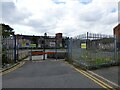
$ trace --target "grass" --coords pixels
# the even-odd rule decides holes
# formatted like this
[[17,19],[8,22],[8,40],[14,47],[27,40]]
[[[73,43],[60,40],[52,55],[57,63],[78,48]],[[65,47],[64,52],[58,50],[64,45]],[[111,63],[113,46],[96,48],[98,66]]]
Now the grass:
[[[79,57],[80,60],[84,61],[92,65],[101,65],[101,64],[110,63],[111,61],[113,61],[113,57],[111,56],[111,57],[106,56],[106,57],[102,57],[102,55],[98,57],[96,54],[96,53],[93,53],[93,52],[88,52],[88,51],[85,52]],[[99,54],[99,52],[97,52],[97,54]],[[92,53],[93,55],[91,55]],[[93,55],[95,55],[93,56]]]

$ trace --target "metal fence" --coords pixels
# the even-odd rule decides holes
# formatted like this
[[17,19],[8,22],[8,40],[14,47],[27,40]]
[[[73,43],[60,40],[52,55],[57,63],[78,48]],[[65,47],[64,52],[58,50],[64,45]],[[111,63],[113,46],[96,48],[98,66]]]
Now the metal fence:
[[120,60],[120,37],[118,37],[117,39],[116,37],[116,41],[117,51],[116,49],[117,53],[117,58],[119,62]]
[[[47,52],[47,48],[48,50],[49,51],[58,52],[59,50],[57,49],[65,49],[67,48],[67,44],[66,41],[67,37],[64,37],[60,39],[56,39],[55,37],[51,37],[47,36],[45,39],[41,37],[44,37],[42,36],[37,37],[39,36],[34,36],[16,35],[12,34],[14,35],[8,36],[2,36],[0,42],[1,40],[2,51],[1,49],[2,53],[1,51],[2,57],[2,65],[0,66],[6,67],[7,65],[11,65],[20,61],[28,57],[29,55],[29,53],[32,49],[36,51],[44,51],[45,48]],[[64,55],[62,56],[60,53],[58,56],[57,52],[55,55],[51,56],[49,54],[49,57],[59,58],[58,59],[62,57],[63,59]],[[38,41],[36,41],[38,45],[37,46],[35,42],[32,41],[36,40]],[[34,38],[34,40],[30,39],[33,38]],[[53,47],[52,45],[53,43]],[[43,41],[45,42],[42,42]],[[39,47],[40,46],[42,47]]]
[[116,38],[114,36],[108,35],[96,34],[88,33],[87,31],[87,34],[83,34],[70,39],[69,38],[68,45],[68,60],[72,61],[73,62],[83,68],[90,69],[94,69],[108,66],[117,65],[119,64],[120,59],[119,55],[120,53],[117,49],[116,44]]
[[2,67],[2,43],[1,40],[2,42],[1,37],[2,36],[0,32],[0,71]]
[[16,35],[12,35],[10,36],[3,36],[1,37],[2,47],[2,66],[3,68],[9,66],[22,60],[27,57],[29,53],[28,54],[29,50],[26,49],[24,50],[19,47],[16,37]]
[[2,36],[1,40],[2,38],[2,63],[3,65],[11,63],[14,63],[14,37],[12,36],[7,37],[3,36]]

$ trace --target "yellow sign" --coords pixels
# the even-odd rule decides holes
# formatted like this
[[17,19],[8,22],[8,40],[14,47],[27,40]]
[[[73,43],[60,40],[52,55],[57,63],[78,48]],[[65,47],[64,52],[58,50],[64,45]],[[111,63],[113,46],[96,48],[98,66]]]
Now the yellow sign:
[[81,46],[82,49],[86,49],[86,43],[82,43]]
[[30,44],[30,47],[36,47],[36,44]]
[[22,43],[22,47],[25,47],[27,45],[24,43]]

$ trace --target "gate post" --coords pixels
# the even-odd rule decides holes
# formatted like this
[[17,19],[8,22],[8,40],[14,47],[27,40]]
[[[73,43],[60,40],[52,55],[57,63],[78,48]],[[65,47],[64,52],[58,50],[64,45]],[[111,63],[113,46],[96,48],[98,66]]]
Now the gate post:
[[116,62],[117,60],[117,46],[116,43],[117,45],[116,38],[116,34],[114,37],[114,58]]
[[16,36],[13,32],[14,42],[14,63],[16,63],[16,58],[17,60],[16,53]]
[[30,59],[28,60],[32,61],[32,47],[29,53],[29,55]]

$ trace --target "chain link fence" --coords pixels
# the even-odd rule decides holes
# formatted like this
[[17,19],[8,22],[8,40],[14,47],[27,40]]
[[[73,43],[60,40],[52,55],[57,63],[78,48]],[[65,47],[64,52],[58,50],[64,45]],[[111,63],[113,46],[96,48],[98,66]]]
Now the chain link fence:
[[120,59],[119,54],[120,52],[117,50],[116,39],[115,37],[110,35],[96,34],[88,33],[87,31],[87,34],[83,34],[70,39],[69,38],[68,45],[68,60],[72,62],[77,65],[78,65],[83,68],[90,69],[94,69],[108,66],[117,65],[119,64]]

